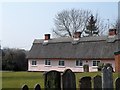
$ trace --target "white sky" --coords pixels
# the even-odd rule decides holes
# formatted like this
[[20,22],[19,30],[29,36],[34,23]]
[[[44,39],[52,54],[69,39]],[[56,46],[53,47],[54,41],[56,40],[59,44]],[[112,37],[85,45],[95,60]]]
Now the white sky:
[[[85,0],[86,2],[81,2],[79,1],[81,0],[77,0],[73,2],[73,0],[65,0],[68,2],[62,2],[63,0],[60,2],[59,2],[55,0],[50,0],[51,2],[49,2],[46,0],[43,2],[38,2],[38,0],[29,0],[29,3],[28,0],[16,0],[18,1],[12,0],[2,0],[2,3],[0,3],[0,38],[2,46],[2,47],[19,48],[30,50],[32,43],[34,39],[40,39],[44,38],[44,34],[47,33],[52,33],[52,29],[54,26],[54,21],[53,19],[57,13],[58,12],[62,11],[64,9],[70,9],[74,8],[79,9],[85,9],[93,11],[93,13],[94,13],[98,12],[99,16],[105,20],[110,19],[110,22],[112,22],[117,19],[118,15],[118,5],[117,0],[114,0],[117,2],[96,2],[96,3],[92,1],[90,2],[88,2]],[[57,2],[52,2],[54,1],[56,1]],[[78,1],[80,2],[76,2]]]

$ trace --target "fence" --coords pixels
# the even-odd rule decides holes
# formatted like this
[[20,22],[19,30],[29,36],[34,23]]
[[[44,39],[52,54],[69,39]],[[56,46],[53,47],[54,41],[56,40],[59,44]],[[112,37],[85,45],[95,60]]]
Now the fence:
[[[115,81],[115,85],[114,87],[113,82],[112,69],[110,67],[106,68],[108,67],[104,67],[102,71],[102,75],[100,75],[102,76],[98,75],[93,78],[89,77],[82,77],[79,81],[79,87],[80,88],[76,89],[76,80],[75,73],[72,72],[72,70],[68,69],[64,71],[62,75],[61,74],[60,72],[56,71],[53,70],[53,71],[46,72],[44,75],[45,75],[44,88],[44,90],[87,90],[85,89],[89,90],[93,90],[91,89],[96,90],[120,90],[120,80],[119,76],[118,79],[117,77]],[[40,85],[38,84],[36,85],[34,90],[41,90]],[[28,86],[26,85],[25,84],[22,88],[22,90],[29,90]]]

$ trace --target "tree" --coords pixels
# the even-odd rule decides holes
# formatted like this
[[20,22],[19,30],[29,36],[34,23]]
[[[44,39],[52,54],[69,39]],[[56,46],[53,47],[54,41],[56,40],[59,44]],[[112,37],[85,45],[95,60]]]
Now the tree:
[[14,49],[6,48],[2,50],[2,70],[7,70],[16,71],[27,70],[27,66],[26,51],[24,50],[18,49]]
[[78,31],[82,32],[84,31],[86,27],[85,27],[88,20],[88,18],[91,13],[91,11],[85,10],[78,10],[73,9],[69,10],[64,10],[56,15],[55,20],[54,18],[55,26],[53,29],[53,34],[57,36],[64,37],[66,36],[73,37],[73,34]]
[[97,18],[96,20],[92,14],[91,14],[90,18],[88,20],[86,27],[85,33],[89,35],[88,36],[98,35],[99,33],[99,31],[97,25],[96,26]]
[[[84,36],[84,35],[88,21],[90,16],[91,16],[92,12],[89,10],[84,10],[80,9],[82,10],[72,9],[70,10],[64,10],[60,12],[56,15],[54,19],[54,23],[55,27],[53,29],[53,35],[57,36],[58,37],[67,37],[65,36],[69,37],[73,37],[74,33],[79,31],[80,32],[81,32],[83,36]],[[95,15],[96,24],[96,28],[99,32],[98,33],[99,35],[103,34],[106,29],[106,26],[108,25],[104,25],[103,20],[102,20],[99,18],[97,12]]]
[[120,33],[119,30],[120,32],[120,19],[117,19],[119,20],[115,20],[117,21],[111,25],[112,27],[113,28],[118,30],[116,31]]

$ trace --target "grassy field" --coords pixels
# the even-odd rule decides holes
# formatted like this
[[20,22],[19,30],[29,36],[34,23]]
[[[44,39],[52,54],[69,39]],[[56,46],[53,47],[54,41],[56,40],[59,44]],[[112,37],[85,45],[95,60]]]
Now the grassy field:
[[[42,89],[44,86],[44,78],[43,73],[39,72],[2,72],[2,88],[20,88],[23,86],[21,85],[27,84],[29,88],[34,88],[35,84],[37,84],[37,83],[41,85]],[[97,75],[101,75],[101,73],[99,72],[94,72],[90,73],[78,73],[74,74],[76,75],[76,80],[77,86],[78,88],[78,83],[80,78],[84,76],[89,76],[93,77]],[[119,76],[117,73],[114,73],[113,75],[114,79]]]

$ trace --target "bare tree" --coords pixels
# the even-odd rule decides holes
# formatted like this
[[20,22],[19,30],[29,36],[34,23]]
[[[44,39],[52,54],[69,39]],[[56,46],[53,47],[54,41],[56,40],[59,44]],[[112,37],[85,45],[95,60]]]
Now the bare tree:
[[55,20],[54,18],[55,24],[55,28],[53,28],[53,33],[58,36],[63,37],[67,36],[71,37],[74,35],[72,34],[78,31],[83,32],[84,31],[86,27],[85,28],[89,15],[91,15],[91,11],[85,10],[77,10],[73,9],[69,11],[68,10],[64,10],[56,15]]
[[115,20],[115,23],[112,23],[111,26],[112,28],[116,29],[119,34],[120,32],[120,19]]
[[[64,10],[61,12],[60,12],[55,16],[54,21],[55,27],[53,29],[53,33],[55,36],[64,37],[68,36],[69,37],[73,37],[73,34],[78,31],[82,33],[85,32],[87,23],[90,16],[91,16],[92,12],[89,10],[84,10],[80,9],[82,10],[70,9],[72,10]],[[106,30],[106,25],[103,24],[100,18],[98,18],[98,14],[94,15],[96,20],[98,21],[96,22],[97,28],[99,32],[99,36],[100,35]],[[84,34],[83,35],[84,37]]]
[[108,33],[109,26],[108,22],[103,22],[106,20],[101,18],[100,18],[97,12],[94,16],[94,17],[96,21],[97,31],[99,32],[98,35],[99,36],[104,35],[107,31]]

